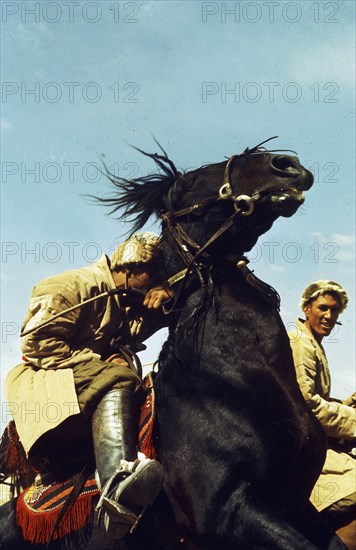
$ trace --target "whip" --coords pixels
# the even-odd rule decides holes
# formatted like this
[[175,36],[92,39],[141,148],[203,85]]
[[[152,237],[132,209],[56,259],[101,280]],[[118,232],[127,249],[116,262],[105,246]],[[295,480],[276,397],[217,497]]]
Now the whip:
[[130,294],[132,297],[141,298],[141,299],[145,296],[145,292],[135,288],[131,287],[126,289],[118,289],[120,288],[111,289],[107,291],[75,305],[64,310],[54,315],[50,318],[38,325],[19,334],[21,338],[49,324],[54,320],[70,312],[96,300],[114,295],[119,295],[123,298],[128,298]]

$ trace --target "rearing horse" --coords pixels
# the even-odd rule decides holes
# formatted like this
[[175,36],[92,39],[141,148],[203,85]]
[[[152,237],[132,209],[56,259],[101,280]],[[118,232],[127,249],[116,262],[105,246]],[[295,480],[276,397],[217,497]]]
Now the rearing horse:
[[113,207],[111,213],[125,209],[127,216],[135,219],[134,230],[141,228],[153,214],[162,220],[162,246],[168,280],[175,292],[174,302],[168,306],[171,319],[169,336],[160,355],[155,387],[160,440],[159,457],[165,469],[165,490],[173,507],[177,524],[201,547],[226,550],[343,548],[342,543],[318,526],[318,516],[308,503],[309,496],[322,467],[325,456],[324,434],[302,397],[296,379],[288,337],[278,312],[279,296],[272,288],[258,280],[248,268],[244,254],[252,248],[261,234],[265,233],[279,216],[291,217],[304,201],[303,192],[312,186],[313,175],[301,165],[297,157],[265,150],[261,144],[223,162],[204,166],[188,173],[179,173],[162,148],[160,154],[141,153],[152,158],[160,169],[160,173],[130,180],[109,176],[119,192],[113,198],[101,200]]
[[[346,547],[322,523],[319,515],[308,502],[310,493],[321,470],[325,455],[324,433],[305,403],[297,384],[288,337],[278,312],[279,296],[272,288],[256,278],[248,268],[244,253],[248,252],[279,216],[291,217],[303,202],[303,192],[311,187],[313,178],[296,157],[265,150],[259,145],[220,163],[208,165],[184,174],[178,172],[163,150],[161,155],[143,153],[153,159],[160,169],[160,173],[130,180],[110,177],[119,192],[114,198],[100,200],[136,219],[133,231],[142,227],[153,214],[162,220],[162,245],[167,278],[175,293],[174,301],[166,306],[170,321],[169,336],[159,357],[159,371],[155,379],[157,413],[160,437],[159,456],[165,471],[165,490],[174,511],[175,519],[188,542],[180,547],[216,550],[335,550]],[[7,541],[5,548],[31,548],[29,543],[20,544],[21,534],[14,521],[14,503],[9,503],[0,509],[0,533]],[[127,536],[123,544],[125,548],[153,550],[173,547],[151,538],[149,514],[135,534]],[[100,534],[96,544],[92,539],[90,548],[107,548]],[[60,540],[50,544],[54,548],[64,548]],[[159,499],[154,506],[161,511]]]

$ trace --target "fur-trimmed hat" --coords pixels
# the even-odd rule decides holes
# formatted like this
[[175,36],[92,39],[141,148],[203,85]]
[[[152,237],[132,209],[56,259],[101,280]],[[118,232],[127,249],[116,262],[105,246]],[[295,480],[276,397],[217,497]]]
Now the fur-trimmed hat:
[[136,265],[154,262],[162,260],[161,241],[160,236],[152,232],[144,232],[135,234],[118,246],[110,258],[111,262],[111,269],[115,270],[127,264],[136,264]]
[[310,284],[304,291],[301,299],[300,306],[303,311],[307,304],[316,299],[321,295],[327,294],[329,293],[337,295],[340,301],[341,306],[340,313],[341,313],[346,309],[349,299],[347,294],[345,290],[342,286],[335,282],[330,280],[320,280]]

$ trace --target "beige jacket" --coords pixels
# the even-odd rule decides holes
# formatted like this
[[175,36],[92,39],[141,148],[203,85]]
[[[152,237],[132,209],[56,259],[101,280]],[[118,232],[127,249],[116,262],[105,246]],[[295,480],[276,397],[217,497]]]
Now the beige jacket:
[[[289,333],[298,382],[304,397],[313,412],[324,428],[327,436],[335,438],[344,438],[351,439],[356,436],[356,410],[330,398],[330,373],[324,349],[315,339],[302,320],[297,320],[295,330]],[[325,463],[321,474],[315,486],[310,499],[319,512],[337,501],[352,493],[356,490],[356,461],[346,453],[340,453],[328,448]]]
[[[152,326],[149,333],[144,334],[142,317],[136,318],[135,313],[131,308],[121,309],[118,296],[114,295],[99,299],[62,316],[42,328],[22,338],[21,349],[27,361],[17,366],[8,374],[5,385],[8,408],[12,413],[22,443],[27,453],[40,436],[62,423],[67,417],[80,413],[74,382],[72,367],[94,360],[100,360],[102,353],[116,332],[135,333],[140,342],[151,335],[158,328]],[[22,332],[40,324],[59,312],[109,290],[115,288],[107,256],[102,256],[100,260],[89,266],[75,270],[68,271],[43,280],[35,286],[31,298],[28,311],[22,327]]]

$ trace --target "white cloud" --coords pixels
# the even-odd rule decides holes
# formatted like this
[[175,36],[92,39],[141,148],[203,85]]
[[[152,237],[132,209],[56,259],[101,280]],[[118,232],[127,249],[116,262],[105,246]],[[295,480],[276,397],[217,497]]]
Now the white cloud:
[[318,232],[312,232],[311,235],[319,240],[324,243],[331,242],[337,243],[339,246],[348,247],[353,247],[355,243],[355,236],[338,233],[333,233],[329,234],[324,232]]

